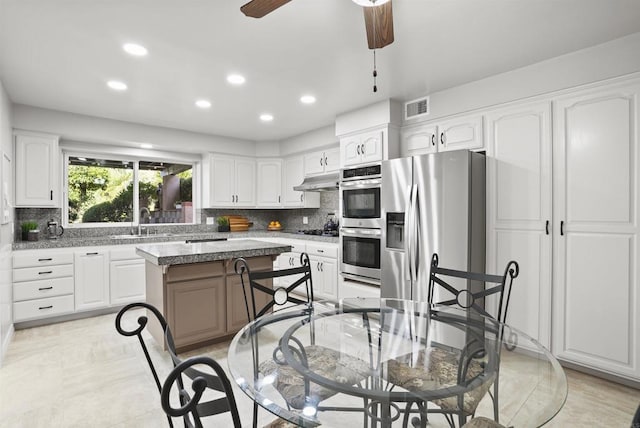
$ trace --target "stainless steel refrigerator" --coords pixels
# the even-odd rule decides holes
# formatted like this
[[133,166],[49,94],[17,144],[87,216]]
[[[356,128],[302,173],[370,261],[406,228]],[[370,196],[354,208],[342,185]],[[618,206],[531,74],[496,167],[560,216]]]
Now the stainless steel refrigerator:
[[439,255],[439,266],[466,271],[485,272],[485,155],[463,150],[389,160],[382,163],[382,175],[381,198],[383,224],[381,266],[381,297],[410,299],[422,301],[427,300],[431,256],[436,251]]

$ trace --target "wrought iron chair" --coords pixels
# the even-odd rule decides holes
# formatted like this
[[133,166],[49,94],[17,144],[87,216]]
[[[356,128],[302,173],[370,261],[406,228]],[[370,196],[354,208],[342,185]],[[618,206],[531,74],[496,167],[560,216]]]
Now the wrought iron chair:
[[[446,306],[456,306],[468,311],[470,318],[475,313],[491,318],[502,324],[506,319],[513,280],[519,273],[518,262],[509,261],[502,276],[456,270],[439,267],[439,257],[436,252],[432,256],[428,293],[428,303]],[[429,355],[422,351],[423,355],[418,356],[424,361],[428,361],[428,374],[421,368],[411,368],[399,361],[390,362],[388,377],[390,382],[410,390],[420,388],[420,382],[406,381],[412,378],[432,377],[442,385],[467,383],[484,372],[484,367],[481,359],[484,355],[483,344],[469,343],[461,350],[436,347],[429,350]],[[440,409],[427,409],[427,403],[416,402],[408,404],[408,410],[416,403],[421,417],[418,424],[423,427],[426,423],[426,413],[443,413],[451,426],[455,426],[454,415],[458,416],[460,426],[464,425],[468,416],[473,416],[480,401],[488,391],[493,401],[495,422],[499,422],[498,407],[498,389],[499,365],[497,365],[494,380],[458,396],[433,401]],[[486,310],[484,303],[485,297],[494,295],[498,297],[497,312],[494,316]],[[496,351],[498,356],[502,344],[504,330],[501,326],[496,332]],[[455,287],[453,281],[465,281],[465,287]],[[436,300],[436,286],[439,286],[440,298]],[[413,423],[417,426],[418,422],[414,419]],[[493,384],[493,393],[489,390]]]
[[[181,408],[175,409],[169,407],[170,411],[165,408],[165,402],[161,401],[167,415],[169,426],[173,427],[171,416],[182,416],[186,428],[201,427],[200,418],[230,412],[235,428],[241,428],[236,402],[227,377],[216,362],[204,357],[199,357],[188,364],[184,364],[178,356],[170,329],[165,319],[158,309],[152,305],[141,302],[127,305],[118,312],[115,323],[117,331],[124,336],[137,336],[159,392],[163,401],[167,393],[167,399],[173,383],[177,381]],[[166,344],[173,363],[174,369],[162,386],[152,359],[142,334],[148,323],[148,316],[140,316],[137,321],[138,327],[132,331],[125,330],[122,324],[122,318],[129,310],[143,308],[154,314],[165,333]],[[223,397],[200,403],[200,399],[205,388],[224,393]],[[208,365],[214,369],[215,374],[205,373],[191,367],[196,363]],[[184,386],[184,379],[183,374],[192,380],[192,387],[195,392],[193,398],[188,394]]]
[[[183,361],[176,365],[170,373],[164,383],[161,390],[161,405],[166,414],[171,417],[183,417],[186,428],[202,428],[201,417],[227,412],[231,413],[234,428],[242,428],[234,395],[231,384],[222,367],[213,359],[203,356],[196,356]],[[204,403],[199,403],[207,387],[224,393],[224,397]],[[177,384],[181,407],[175,408],[171,406],[170,397],[174,383]],[[193,392],[192,396],[184,387],[184,377],[192,379],[191,386]],[[212,369],[215,375],[203,372],[193,367],[201,365],[207,366]]]
[[[300,257],[301,267],[264,271],[252,271],[244,258],[237,259],[234,264],[235,272],[240,275],[244,294],[247,317],[249,321],[259,318],[272,310],[282,310],[287,303],[303,304],[307,305],[309,316],[313,314],[313,286],[309,256],[303,252]],[[330,389],[312,383],[284,362],[274,358],[268,358],[260,362],[257,343],[253,346],[254,376],[271,376],[275,378],[274,386],[282,396],[290,408],[301,410],[311,401],[318,411],[330,409],[322,407],[318,404],[336,394]],[[342,383],[356,384],[365,378],[369,368],[365,362],[350,356],[345,356],[334,350],[315,344],[315,336],[311,325],[310,344],[306,346],[298,341],[295,345],[304,365],[324,374],[328,377],[340,375]],[[293,282],[287,286],[273,285],[273,280],[286,277],[293,278]],[[258,404],[254,402],[253,411],[254,428],[257,424]],[[267,296],[268,300],[261,308],[255,303],[261,300],[258,296]],[[299,288],[304,289],[301,297],[290,293]],[[278,353],[277,348],[273,355],[275,357]],[[339,410],[335,406],[332,410]]]

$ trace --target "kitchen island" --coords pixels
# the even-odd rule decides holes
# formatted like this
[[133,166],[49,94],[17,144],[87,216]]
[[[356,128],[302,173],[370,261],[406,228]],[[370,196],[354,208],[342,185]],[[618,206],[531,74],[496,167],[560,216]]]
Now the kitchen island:
[[[176,347],[181,351],[195,348],[226,339],[232,336],[248,322],[243,292],[239,275],[235,274],[233,262],[238,257],[244,257],[252,270],[268,270],[273,268],[273,260],[280,254],[291,250],[291,246],[248,239],[243,240],[190,243],[162,243],[141,245],[136,248],[136,253],[145,259],[146,301],[160,310],[165,317],[174,337]],[[164,347],[164,334],[158,322],[150,322],[148,329],[156,341]],[[257,306],[269,300],[262,296],[263,302],[256,302]]]

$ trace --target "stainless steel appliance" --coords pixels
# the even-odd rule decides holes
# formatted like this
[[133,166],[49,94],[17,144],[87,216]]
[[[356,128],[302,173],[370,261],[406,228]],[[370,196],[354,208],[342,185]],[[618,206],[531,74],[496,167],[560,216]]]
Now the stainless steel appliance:
[[379,286],[381,277],[381,252],[382,232],[380,229],[364,228],[343,228],[340,229],[341,252],[341,263],[340,270],[344,278]]
[[56,239],[64,233],[64,229],[62,226],[58,225],[58,222],[57,222],[52,219],[47,224],[47,237],[50,239]]
[[484,272],[485,266],[485,158],[483,154],[466,151],[454,151],[390,160],[382,163],[382,215],[384,222],[382,237],[381,286],[381,297],[411,299],[425,301],[427,297],[431,255],[435,252],[439,254],[442,266],[455,269],[479,272]]
[[343,227],[382,228],[381,207],[381,164],[376,164],[367,166],[342,170],[340,186],[342,214],[341,223]]

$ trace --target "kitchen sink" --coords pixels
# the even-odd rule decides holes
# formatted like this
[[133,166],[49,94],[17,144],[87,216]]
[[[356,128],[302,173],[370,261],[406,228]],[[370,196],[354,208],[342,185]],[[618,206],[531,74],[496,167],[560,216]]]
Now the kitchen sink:
[[170,233],[158,233],[156,234],[143,234],[139,235],[135,234],[133,235],[129,234],[113,235],[108,236],[112,239],[132,239],[157,238],[170,237],[174,235]]

